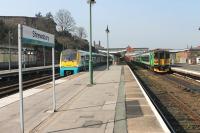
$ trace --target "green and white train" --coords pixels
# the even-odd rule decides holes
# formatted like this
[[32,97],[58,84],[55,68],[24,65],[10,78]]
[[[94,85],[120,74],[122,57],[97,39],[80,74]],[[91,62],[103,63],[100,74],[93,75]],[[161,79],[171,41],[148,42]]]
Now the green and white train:
[[170,54],[168,50],[160,49],[155,49],[157,50],[153,50],[145,53],[138,54],[133,57],[133,62],[141,64],[156,72],[162,73],[163,72],[169,72],[170,70]]

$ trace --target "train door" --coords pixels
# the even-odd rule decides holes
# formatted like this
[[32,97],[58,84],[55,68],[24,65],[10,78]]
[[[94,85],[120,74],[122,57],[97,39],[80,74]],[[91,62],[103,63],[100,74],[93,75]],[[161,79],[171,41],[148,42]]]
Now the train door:
[[160,57],[159,65],[162,66],[164,65],[165,53],[166,52],[163,51],[159,52],[160,54],[159,53]]
[[158,66],[159,64],[159,53],[158,52],[154,52],[154,66]]
[[81,68],[82,70],[86,70],[86,69],[85,56],[83,54],[81,57]]
[[170,54],[167,50],[165,53],[165,65],[170,66]]

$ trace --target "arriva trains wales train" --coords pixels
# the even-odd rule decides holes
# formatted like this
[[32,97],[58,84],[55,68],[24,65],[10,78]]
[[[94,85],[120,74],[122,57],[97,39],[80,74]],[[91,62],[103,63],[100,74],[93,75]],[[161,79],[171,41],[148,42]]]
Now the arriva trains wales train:
[[[65,49],[67,50],[62,51],[60,57],[60,76],[65,76],[69,73],[73,74],[77,74],[78,72],[83,70],[87,70],[89,66],[89,52],[80,50],[69,49]],[[92,61],[93,67],[102,65],[106,64],[107,59],[107,55],[106,54],[98,53],[92,53]],[[109,61],[112,62],[112,58],[113,57],[109,56]]]

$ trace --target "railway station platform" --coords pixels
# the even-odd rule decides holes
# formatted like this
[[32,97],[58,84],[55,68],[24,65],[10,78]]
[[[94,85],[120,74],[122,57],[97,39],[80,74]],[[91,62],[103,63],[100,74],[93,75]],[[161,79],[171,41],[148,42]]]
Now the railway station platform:
[[[23,73],[27,73],[37,71],[42,71],[50,69],[52,69],[52,66],[50,65],[48,66],[42,66],[36,67],[24,68],[26,69],[22,68]],[[0,77],[12,76],[11,75],[13,76],[18,75],[18,69],[13,69],[9,70],[1,70],[0,73]],[[60,65],[55,65],[56,68],[60,67],[58,66]]]
[[175,64],[177,65],[173,65],[171,68],[172,71],[178,72],[191,75],[193,76],[197,76],[200,77],[200,65],[195,65],[181,64]]
[[[24,91],[24,105],[25,127],[25,132],[30,132],[32,133],[37,132],[42,133],[47,132],[52,133],[56,132],[63,133],[125,133],[153,133],[157,132],[158,133],[169,132],[169,131],[159,115],[135,78],[127,65],[112,65],[109,71],[102,67],[97,68],[94,72],[94,85],[88,85],[89,81],[89,72],[82,72],[71,76],[56,80],[56,112],[51,113],[52,105],[52,83],[48,83],[32,89]],[[7,133],[20,132],[18,93],[14,95],[0,99],[0,110],[0,131]],[[10,101],[6,105],[4,101]]]

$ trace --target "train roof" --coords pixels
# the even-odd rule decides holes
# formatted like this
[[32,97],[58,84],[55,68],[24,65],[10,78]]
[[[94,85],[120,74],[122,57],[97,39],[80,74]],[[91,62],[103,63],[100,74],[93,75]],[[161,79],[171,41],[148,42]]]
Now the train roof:
[[156,49],[148,50],[151,52],[164,51],[169,51],[171,49],[161,49],[160,48]]
[[137,55],[133,55],[133,57],[135,57],[143,55],[147,55],[153,52],[155,52],[164,51],[169,52],[169,49],[152,49],[154,50],[150,50],[146,52],[135,54]]
[[[91,52],[81,50],[71,49],[67,49],[62,51],[63,52],[72,51],[79,52],[85,55],[89,55],[90,53]],[[108,56],[106,54],[102,53],[94,53],[93,51],[92,55],[106,56]],[[111,56],[111,55],[110,54],[110,56]]]

